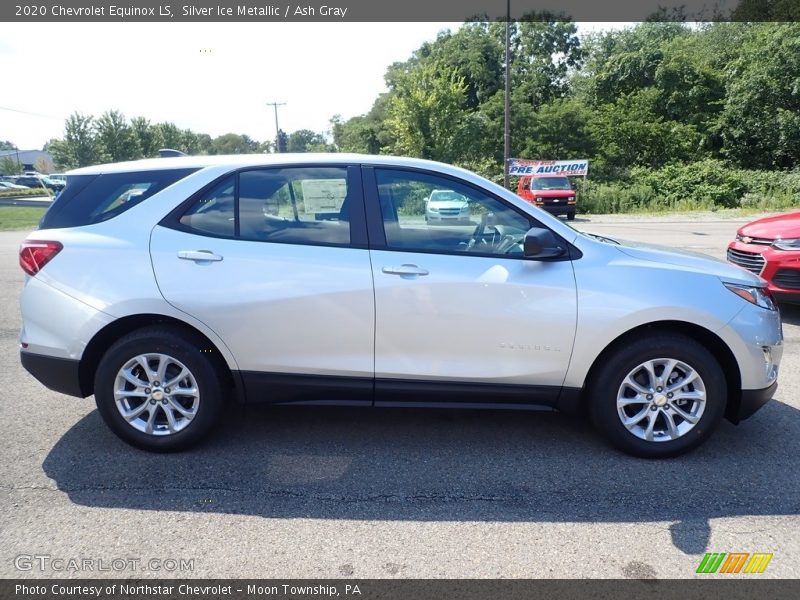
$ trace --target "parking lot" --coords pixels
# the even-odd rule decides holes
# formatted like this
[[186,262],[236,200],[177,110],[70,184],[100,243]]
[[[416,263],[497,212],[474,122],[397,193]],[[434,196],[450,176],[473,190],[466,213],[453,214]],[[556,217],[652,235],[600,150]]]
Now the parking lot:
[[[579,577],[692,578],[705,552],[767,552],[775,555],[763,577],[800,577],[800,308],[783,307],[786,345],[776,399],[738,428],[725,421],[708,443],[689,455],[666,461],[635,460],[612,449],[581,420],[553,413],[234,407],[209,440],[193,452],[156,456],[126,446],[104,427],[91,398],[79,400],[48,391],[21,369],[18,358],[18,296],[23,279],[16,253],[25,232],[0,233],[0,423],[0,577],[210,577],[497,578]],[[732,219],[710,215],[694,216],[577,218],[574,226],[593,233],[698,251],[721,258],[737,227],[755,217]],[[93,559],[94,570],[55,571],[53,559]],[[107,572],[96,568],[124,558],[126,567]],[[48,556],[49,560],[20,561],[19,557]]]

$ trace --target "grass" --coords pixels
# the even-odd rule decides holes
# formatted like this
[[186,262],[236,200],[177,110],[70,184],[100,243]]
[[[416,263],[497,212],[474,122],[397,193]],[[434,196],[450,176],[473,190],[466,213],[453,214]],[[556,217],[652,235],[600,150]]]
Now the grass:
[[46,209],[45,207],[29,207],[5,206],[0,208],[0,231],[29,230],[34,229],[43,215]]

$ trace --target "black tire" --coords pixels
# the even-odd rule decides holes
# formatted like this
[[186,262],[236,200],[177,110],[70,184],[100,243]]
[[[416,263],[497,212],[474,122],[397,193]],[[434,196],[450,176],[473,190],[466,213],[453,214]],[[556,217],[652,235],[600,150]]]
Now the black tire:
[[[647,458],[663,458],[676,456],[692,450],[704,442],[718,425],[724,413],[727,399],[727,386],[724,374],[717,360],[707,349],[696,341],[683,335],[666,333],[654,333],[620,346],[613,354],[605,358],[601,367],[589,383],[589,397],[591,417],[594,425],[615,447],[631,455]],[[675,359],[696,370],[705,388],[705,402],[704,411],[694,426],[677,438],[660,441],[650,441],[638,437],[623,425],[617,406],[617,396],[626,377],[638,366],[648,361],[664,358]],[[658,417],[656,423],[666,428],[666,414]],[[656,415],[666,412],[674,405],[667,403],[667,411],[650,408]],[[637,412],[636,407],[641,406],[645,409],[647,405],[635,404],[625,410]],[[672,422],[684,422],[677,415]],[[671,415],[676,415],[674,407]]]
[[570,212],[568,213],[567,214],[567,220],[572,221],[574,220],[576,215],[575,212]]
[[[142,449],[155,452],[166,452],[183,450],[195,444],[202,439],[216,422],[224,402],[222,359],[216,352],[180,329],[161,326],[154,326],[141,329],[125,336],[112,345],[102,358],[96,371],[94,383],[95,399],[99,412],[110,429],[125,442]],[[156,435],[138,430],[123,417],[115,402],[115,388],[118,374],[128,361],[145,354],[164,354],[178,361],[188,369],[197,386],[198,398],[195,415],[179,431],[162,435]],[[160,415],[162,421],[166,419],[166,409],[154,408]],[[173,411],[173,417],[182,415]]]

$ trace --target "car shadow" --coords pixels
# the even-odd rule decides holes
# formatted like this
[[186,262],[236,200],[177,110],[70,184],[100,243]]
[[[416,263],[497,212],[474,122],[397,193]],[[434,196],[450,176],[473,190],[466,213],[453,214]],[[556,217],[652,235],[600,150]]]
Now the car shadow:
[[55,444],[42,465],[46,474],[76,504],[95,507],[255,515],[267,518],[305,518],[371,520],[567,522],[671,522],[672,543],[686,554],[704,553],[710,538],[710,519],[742,515],[793,515],[800,512],[800,491],[796,474],[800,428],[797,410],[775,400],[738,428],[725,421],[707,444],[683,457],[659,461],[630,458],[607,446],[584,421],[555,413],[378,409],[291,408],[235,406],[210,438],[196,449],[182,453],[159,455],[132,449],[110,433],[95,410],[75,425]]

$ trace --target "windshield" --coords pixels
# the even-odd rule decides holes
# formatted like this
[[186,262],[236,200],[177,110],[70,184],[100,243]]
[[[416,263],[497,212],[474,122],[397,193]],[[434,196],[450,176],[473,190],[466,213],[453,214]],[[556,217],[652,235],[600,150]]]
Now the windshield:
[[456,192],[452,191],[432,191],[430,198],[431,201],[460,201],[465,202],[466,200],[464,196]]
[[531,190],[572,190],[568,177],[536,177],[532,179],[531,186]]

